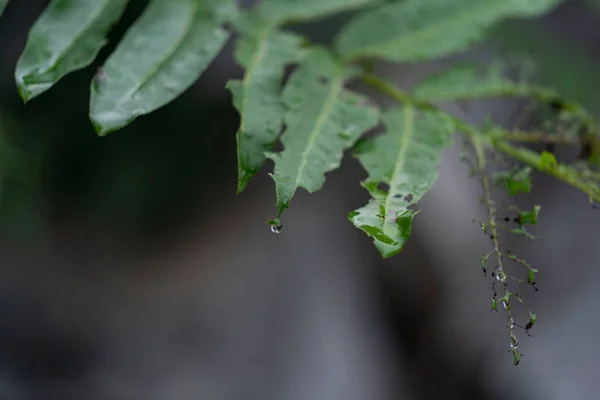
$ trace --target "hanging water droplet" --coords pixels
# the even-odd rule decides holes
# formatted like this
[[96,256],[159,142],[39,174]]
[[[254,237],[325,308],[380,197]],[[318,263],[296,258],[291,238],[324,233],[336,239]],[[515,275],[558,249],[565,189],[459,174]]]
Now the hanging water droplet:
[[277,234],[280,233],[283,227],[283,225],[280,219],[278,218],[274,218],[276,219],[270,219],[267,221],[270,226],[270,228],[272,232]]
[[271,225],[271,231],[274,233],[279,234],[281,231],[283,227],[283,224],[279,223],[280,224],[275,224]]
[[514,319],[511,317],[509,320],[509,328],[512,329],[514,328]]
[[509,305],[508,304],[505,300],[502,300],[502,304],[505,309],[508,309]]
[[498,273],[500,274],[496,274],[496,280],[500,281],[501,282],[505,282],[505,277],[503,273]]

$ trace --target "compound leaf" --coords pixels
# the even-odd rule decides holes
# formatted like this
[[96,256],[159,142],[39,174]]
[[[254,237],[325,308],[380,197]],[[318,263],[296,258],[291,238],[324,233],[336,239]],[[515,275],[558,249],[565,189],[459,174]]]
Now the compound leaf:
[[122,128],[139,116],[152,112],[170,102],[192,85],[220,51],[229,37],[229,33],[221,26],[232,10],[232,2],[215,0],[202,1],[194,0],[154,0],[129,30],[92,82],[90,108],[90,117],[98,133],[102,135]]
[[[22,99],[26,102],[48,90],[60,79],[69,73],[83,68],[90,65],[106,42],[105,36],[115,22],[120,19],[128,0],[53,0],[30,29],[26,45],[24,50],[18,61],[15,74],[18,89]],[[5,3],[0,6],[0,13]]]
[[277,206],[280,215],[288,205],[298,187],[303,187],[311,193],[321,188],[325,180],[325,173],[339,167],[344,150],[352,146],[362,133],[376,126],[378,119],[378,110],[369,105],[366,98],[344,89],[344,82],[348,71],[324,49],[316,48],[306,57],[287,83],[282,96],[286,111],[284,117],[286,129],[282,136],[283,152],[268,155],[275,163],[273,178],[276,184]]
[[264,20],[276,25],[290,21],[309,20],[323,17],[340,12],[358,8],[367,4],[379,2],[381,0],[304,0],[300,1],[296,0],[263,0],[258,6],[256,11]]
[[532,0],[528,1],[516,0],[459,0],[455,1],[441,0],[406,0],[399,2],[389,3],[378,7],[374,10],[362,13],[349,22],[341,31],[335,41],[336,50],[347,60],[353,60],[365,57],[383,58],[394,62],[414,62],[439,57],[464,50],[483,37],[487,28],[502,20],[513,17],[532,17],[546,12],[558,4],[561,0]]
[[235,54],[236,62],[245,68],[243,80],[233,80],[228,82],[227,87],[232,93],[234,105],[240,114],[240,126],[237,133],[238,178],[238,194],[245,188],[249,180],[253,177],[263,164],[265,160],[264,152],[271,149],[272,144],[276,141],[282,127],[283,111],[283,105],[280,98],[280,87],[283,76],[284,68],[287,64],[297,61],[302,51],[301,46],[302,38],[294,34],[283,32],[273,29],[266,25],[260,25],[246,30],[246,34],[237,40]]
[[293,0],[266,0],[259,3],[255,9],[247,13],[240,13],[234,24],[236,30],[242,34],[236,45],[235,57],[238,64],[245,68],[244,79],[227,82],[233,97],[233,102],[241,117],[240,126],[237,134],[238,174],[238,193],[244,190],[251,178],[258,172],[265,160],[265,151],[269,151],[282,129],[283,107],[280,96],[280,86],[285,66],[299,61],[303,54],[301,47],[303,39],[299,36],[291,33],[279,31],[277,27],[285,22],[319,18],[334,13],[363,6],[375,0],[308,0],[300,2]]
[[[437,178],[440,155],[443,149],[451,143],[454,128],[450,119],[444,114],[429,112],[417,112],[411,105],[400,109],[392,109],[385,112],[382,117],[386,130],[384,134],[362,143],[356,150],[356,154],[369,175],[363,185],[370,193],[372,198],[366,206],[351,212],[348,217],[353,224],[371,237],[382,256],[388,258],[400,252],[411,233],[411,222],[417,212],[407,208],[419,201],[424,194],[430,189]],[[390,188],[385,189],[382,184]]]

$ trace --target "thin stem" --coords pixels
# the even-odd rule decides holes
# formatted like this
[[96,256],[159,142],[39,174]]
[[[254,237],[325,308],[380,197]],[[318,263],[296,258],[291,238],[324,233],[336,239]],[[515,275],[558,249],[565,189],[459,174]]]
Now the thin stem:
[[495,140],[490,143],[495,149],[515,159],[536,169],[552,176],[574,187],[587,194],[592,201],[600,202],[600,186],[592,181],[585,180],[578,171],[573,168],[560,164],[550,167],[544,165],[539,154],[523,147],[515,147],[505,141],[499,140]]
[[530,132],[517,130],[517,131],[494,130],[488,133],[492,136],[502,140],[526,143],[545,143],[556,144],[575,145],[579,145],[581,141],[578,137],[550,134],[543,132]]
[[497,210],[495,201],[492,199],[491,186],[488,175],[485,172],[486,168],[485,145],[478,136],[472,136],[471,139],[474,149],[477,168],[479,171],[483,192],[483,200],[488,212],[488,221],[485,225],[486,230],[489,234],[493,245],[493,249],[488,256],[495,254],[497,261],[497,265],[494,278],[501,282],[504,293],[500,301],[506,310],[509,334],[511,344],[511,348],[515,357],[515,365],[518,359],[518,341],[514,333],[514,319],[512,315],[510,300],[514,294],[510,292],[508,280],[511,278],[505,273],[504,264],[504,254],[500,248],[497,219]]

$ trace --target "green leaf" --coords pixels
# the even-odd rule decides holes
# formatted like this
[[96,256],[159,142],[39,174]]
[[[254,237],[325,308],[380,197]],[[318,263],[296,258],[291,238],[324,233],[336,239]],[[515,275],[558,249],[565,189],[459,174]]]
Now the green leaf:
[[555,155],[551,152],[543,151],[540,156],[540,169],[543,170],[550,170],[556,167],[558,163],[557,162]]
[[529,321],[526,326],[525,328],[526,330],[530,330],[535,324],[537,318],[535,314],[531,312],[529,312]]
[[229,37],[229,33],[220,26],[232,10],[232,4],[228,1],[211,0],[207,1],[189,0],[154,0],[128,31],[116,49],[107,60],[101,71],[93,80],[91,90],[90,117],[97,131],[101,136],[125,126],[141,115],[147,114],[169,103],[191,86],[220,51]]
[[347,76],[343,65],[336,60],[325,50],[317,48],[308,55],[291,77],[284,90],[282,98],[286,109],[284,119],[287,128],[282,136],[283,152],[268,155],[275,163],[273,178],[276,184],[278,210],[280,215],[288,205],[299,186],[311,192],[317,191],[325,182],[325,173],[339,167],[344,150],[352,146],[362,133],[374,127],[378,120],[378,110],[369,105],[366,98],[344,89],[344,83]]
[[511,196],[515,196],[519,193],[529,193],[531,190],[531,182],[530,177],[531,169],[530,167],[526,167],[515,172],[502,173],[496,174],[495,179],[496,183],[504,182],[506,188]]
[[263,0],[257,7],[256,11],[263,20],[275,25],[280,25],[288,21],[311,20],[324,17],[332,14],[358,8],[368,4],[380,2],[380,0],[300,0]]
[[504,77],[504,66],[500,63],[496,63],[483,75],[478,68],[468,65],[459,65],[424,79],[413,90],[413,96],[419,100],[434,101],[450,101],[480,99],[484,97],[527,96],[542,91],[547,94],[547,97],[556,96],[552,90],[545,90],[525,84],[514,82]]
[[528,232],[525,227],[521,226],[520,227],[511,229],[510,232],[516,235],[521,235],[526,237],[530,240],[534,240],[535,238],[535,236]]
[[[551,32],[543,26],[522,21],[508,21],[493,28],[489,33],[490,42],[503,52],[533,60],[536,80],[542,85],[551,87],[563,96],[582,104],[586,109],[595,115],[599,110],[600,104],[596,89],[600,84],[600,78],[597,72],[599,65],[596,57],[585,50],[585,46],[574,46],[572,41],[559,32]],[[562,60],[569,60],[569,68],[567,69],[562,66]]]
[[[350,221],[374,240],[375,245],[384,258],[391,257],[401,251],[411,232],[411,221],[417,212],[407,208],[419,201],[424,194],[431,188],[437,178],[440,155],[443,149],[451,143],[454,127],[451,121],[446,115],[432,112],[418,112],[410,106],[400,109],[392,109],[384,113],[383,120],[386,130],[384,134],[362,144],[357,150],[357,156],[369,175],[364,187],[371,193],[372,198],[366,206],[354,211],[349,214]],[[384,190],[380,185],[389,185],[389,190]]]
[[532,211],[519,211],[519,216],[517,222],[521,225],[529,224],[534,225],[537,223],[537,219],[542,206],[539,205],[535,205]]
[[59,80],[67,74],[90,65],[106,42],[105,36],[113,24],[120,19],[128,0],[53,0],[30,29],[25,48],[17,63],[15,77],[20,95],[26,102],[48,90]]
[[558,4],[561,0],[499,0],[406,0],[380,6],[371,11],[362,13],[349,22],[341,31],[335,41],[335,48],[347,61],[365,57],[383,58],[390,61],[401,62],[414,62],[443,56],[466,49],[475,42],[482,39],[487,29],[502,20],[513,17],[531,17],[545,13]]
[[0,16],[1,16],[5,8],[8,3],[8,0],[0,0]]
[[240,38],[236,44],[235,57],[238,64],[245,67],[244,79],[229,81],[227,85],[232,94],[234,105],[241,115],[240,125],[237,135],[238,179],[238,194],[245,188],[249,180],[253,177],[263,164],[265,160],[264,152],[271,149],[272,144],[277,140],[281,130],[284,110],[280,97],[280,86],[285,66],[298,60],[302,51],[301,46],[302,38],[294,34],[277,31],[263,25],[250,30],[247,34]]

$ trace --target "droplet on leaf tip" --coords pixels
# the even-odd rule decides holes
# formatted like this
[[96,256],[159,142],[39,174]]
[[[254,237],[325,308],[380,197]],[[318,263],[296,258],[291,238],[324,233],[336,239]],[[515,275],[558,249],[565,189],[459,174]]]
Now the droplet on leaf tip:
[[267,222],[270,224],[270,228],[273,233],[279,234],[281,231],[283,227],[283,225],[280,219],[278,218],[274,219]]

